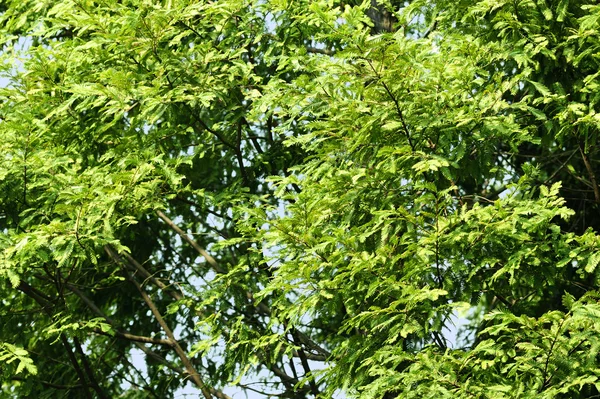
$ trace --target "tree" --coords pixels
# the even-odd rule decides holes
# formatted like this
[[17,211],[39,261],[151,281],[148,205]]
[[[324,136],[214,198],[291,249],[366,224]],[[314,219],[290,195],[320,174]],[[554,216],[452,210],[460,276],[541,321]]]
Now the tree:
[[[0,352],[4,397],[169,397],[189,383],[205,398],[228,398],[224,390],[229,384],[260,395],[296,398],[347,396],[363,398],[520,397],[595,397],[600,389],[597,372],[600,322],[597,268],[600,191],[597,178],[599,6],[590,1],[415,1],[411,2],[261,1],[41,1],[21,0],[2,4],[3,71],[11,83],[0,91],[0,229],[3,310]],[[459,315],[467,319],[457,343],[448,339]],[[131,362],[132,352],[142,350],[146,363]]]

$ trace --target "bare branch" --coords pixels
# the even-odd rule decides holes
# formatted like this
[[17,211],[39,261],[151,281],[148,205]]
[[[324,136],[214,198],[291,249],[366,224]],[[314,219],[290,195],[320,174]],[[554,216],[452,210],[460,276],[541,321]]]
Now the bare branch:
[[583,147],[581,143],[579,143],[579,149],[581,154],[591,182],[592,187],[594,191],[595,201],[598,204],[600,204],[600,188],[596,180],[594,171],[587,154],[585,152]]
[[209,389],[203,381],[185,352],[181,347],[175,337],[172,331],[167,325],[158,309],[152,300],[143,288],[127,270],[123,265],[123,270],[127,277],[134,285],[137,289],[166,335],[173,342],[173,347],[183,364],[191,379],[200,389],[206,399],[212,399],[213,397]]
[[157,210],[156,212],[159,217],[185,241],[193,247],[199,254],[205,258],[207,262],[213,269],[216,273],[223,274],[226,272],[221,266],[219,266],[215,259],[202,248],[190,237],[169,218],[161,211]]
[[327,49],[323,49],[310,46],[307,46],[306,48],[307,52],[317,54],[321,54],[329,56],[331,56],[335,55],[335,51]]

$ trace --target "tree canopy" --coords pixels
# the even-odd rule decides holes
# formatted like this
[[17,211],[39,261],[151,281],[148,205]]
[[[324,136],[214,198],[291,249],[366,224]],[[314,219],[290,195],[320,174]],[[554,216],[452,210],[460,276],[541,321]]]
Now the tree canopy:
[[[331,0],[7,0],[0,3],[0,74],[9,82],[0,89],[0,321],[1,397],[129,398],[172,397],[183,387],[195,387],[204,399],[226,399],[236,390],[261,397],[390,399],[395,398],[590,398],[600,396],[600,235],[600,139],[600,5],[590,0],[339,1]],[[133,353],[143,353],[143,361],[132,361]]]

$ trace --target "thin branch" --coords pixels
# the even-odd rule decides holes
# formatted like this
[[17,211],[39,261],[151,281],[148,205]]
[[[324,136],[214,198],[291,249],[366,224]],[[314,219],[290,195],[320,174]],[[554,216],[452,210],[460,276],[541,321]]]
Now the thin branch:
[[588,157],[588,154],[586,154],[583,147],[581,143],[579,143],[579,149],[583,159],[586,168],[594,191],[595,199],[596,203],[600,204],[600,188],[597,183],[593,169]]
[[203,130],[207,131],[215,136],[223,144],[227,147],[235,151],[236,151],[236,146],[235,146],[225,139],[225,137],[215,130],[210,128],[203,120],[198,117],[192,108],[188,104],[184,104],[188,110],[188,111],[196,121],[200,125]]
[[[116,337],[128,340],[138,342],[172,346],[172,342],[169,340],[152,338],[144,336],[140,336],[127,333],[117,328],[114,321],[109,317],[91,301],[88,297],[72,284],[68,283],[67,287],[83,301],[90,310],[102,318],[115,329],[114,332]],[[110,336],[111,334],[100,329],[93,329],[96,333]]]
[[[404,131],[404,133],[413,152],[415,151],[415,147],[412,141],[410,132],[407,125],[401,108],[398,100],[386,83],[382,77],[373,65],[370,59],[364,58],[377,78],[377,80],[381,83],[383,87],[394,104],[401,123]],[[362,51],[362,50],[359,46],[359,50]]]
[[150,281],[174,299],[179,300],[183,299],[183,295],[177,291],[173,290],[168,286],[154,276],[130,255],[126,252],[123,252],[123,256],[127,259],[127,262],[124,262],[116,251],[107,245],[104,248],[108,255],[119,264],[127,266],[132,270],[140,274],[142,278]]
[[[254,147],[259,154],[263,154],[265,152],[264,151],[257,140],[260,139],[264,139],[264,138],[253,135],[247,135],[248,138],[252,143]],[[242,116],[240,120],[248,128],[250,132],[252,131],[252,127],[251,126],[245,117]]]
[[[70,345],[65,335],[60,333],[59,338],[65,349],[65,351],[80,381],[85,394],[86,398],[92,399],[92,395],[89,389],[88,383],[73,353]],[[35,289],[24,281],[20,281],[19,286],[16,288],[31,298],[44,308],[45,313],[50,317],[53,317],[48,308],[51,304],[38,294]]]
[[553,355],[554,348],[562,331],[562,328],[567,319],[568,318],[563,318],[559,325],[550,347],[548,351],[547,356],[544,367],[543,376],[544,381],[538,392],[541,393],[548,385],[554,376],[554,374],[548,376],[548,370],[551,356]]
[[[301,363],[305,373],[305,377],[309,379],[309,386],[313,395],[318,398],[320,394],[319,390],[316,384],[306,357],[303,349],[301,347],[298,352]],[[298,344],[299,339],[296,330],[291,334],[296,344]]]
[[227,215],[224,215],[212,210],[208,207],[205,207],[194,201],[180,196],[178,196],[174,198],[174,199],[195,207],[195,208],[200,209],[209,213],[217,217],[228,221],[232,223],[233,219]]
[[248,186],[250,182],[247,172],[243,163],[243,156],[241,148],[242,134],[242,121],[237,122],[237,128],[236,145],[234,150],[238,164],[244,183],[244,185]]
[[[121,339],[137,342],[151,344],[167,346],[172,346],[172,342],[167,339],[162,339],[136,335],[123,332],[118,330],[114,330],[114,336]],[[98,334],[108,336],[112,338],[113,334],[104,331],[98,328],[94,328],[93,331]]]
[[164,320],[160,312],[152,300],[143,288],[127,270],[123,265],[123,271],[137,289],[150,310],[161,327],[169,339],[173,342],[173,346],[176,352],[193,382],[199,387],[203,395],[207,399],[212,399],[213,397],[208,387],[207,387],[194,367],[191,361],[176,339],[173,333]]
[[[175,343],[173,339],[160,339],[130,334],[119,330],[115,330],[115,337],[131,341],[149,357],[160,363],[180,375],[185,376],[192,373],[187,373],[182,369],[172,364],[163,357],[145,346],[144,343],[162,345],[171,347],[175,347]],[[74,293],[95,313],[106,320],[111,326],[115,327],[115,322],[101,310],[84,294],[76,287],[70,283],[66,286]],[[229,396],[211,387],[209,392],[219,399],[231,399]],[[95,329],[94,332],[105,335],[111,335],[99,329]],[[126,264],[119,258],[112,258],[122,265]],[[109,249],[107,253],[117,255]]]
[[223,274],[227,272],[220,266],[218,264],[215,259],[202,248],[180,228],[169,218],[161,211],[157,210],[156,212],[159,217],[185,241],[193,247],[199,254],[205,258],[207,262],[213,269],[216,273]]
[[578,150],[574,150],[564,163],[561,164],[559,168],[554,171],[553,174],[546,179],[543,184],[545,185],[546,184],[550,181],[565,167],[575,154],[577,151]]
[[73,339],[76,351],[79,355],[83,364],[84,371],[85,371],[92,387],[97,394],[99,398],[104,399],[108,398],[104,392],[99,385],[96,379],[88,361],[87,357],[83,351],[79,339],[75,336]]
[[[45,387],[60,390],[67,390],[83,388],[81,384],[69,385],[65,385],[52,383],[47,381],[39,380],[35,382],[38,383]],[[13,376],[10,380],[23,382],[27,380],[26,379],[21,377]]]
[[[169,218],[161,211],[157,210],[157,215],[185,241],[191,245],[198,253],[204,257],[211,266],[215,272],[221,274],[225,273],[225,270],[219,266],[215,259],[202,248],[190,237]],[[300,340],[304,344],[310,349],[315,351],[326,358],[330,357],[331,354],[313,341],[305,334],[298,330],[294,329],[297,333]],[[270,315],[271,313],[270,308],[262,302],[257,304],[257,309],[265,314]],[[250,292],[246,292],[247,296],[250,300],[254,300],[253,294]]]

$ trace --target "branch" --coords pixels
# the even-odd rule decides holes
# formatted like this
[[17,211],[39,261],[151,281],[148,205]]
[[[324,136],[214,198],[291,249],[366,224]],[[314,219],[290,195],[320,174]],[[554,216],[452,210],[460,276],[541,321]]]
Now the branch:
[[[145,353],[149,356],[179,374],[186,374],[183,370],[173,365],[159,355],[146,348],[141,342],[173,345],[172,340],[164,340],[148,342],[149,337],[132,336],[130,335],[126,337],[123,332],[118,332],[117,337],[123,336],[123,338],[131,340]],[[105,246],[105,251],[116,263],[140,273],[150,281],[151,281],[164,290],[169,288],[159,280],[151,277],[148,271],[126,252],[124,255],[131,264],[130,267],[110,246]],[[300,340],[310,349],[321,354],[317,355],[310,353],[305,353],[306,358],[311,360],[324,361],[329,357],[329,353],[321,348],[300,331],[294,330],[297,334]],[[270,370],[281,379],[284,384],[290,384],[290,387],[298,383],[297,379],[292,378],[279,368],[273,365],[269,365],[267,359],[262,359]],[[111,320],[100,310],[75,287],[71,285],[68,286],[89,305],[88,306],[103,318]],[[230,399],[228,396],[220,391],[210,388],[211,394],[220,399]],[[270,315],[270,309],[261,302],[256,308],[265,314]],[[170,291],[176,300],[183,297],[177,292]],[[251,293],[247,291],[247,297],[253,301],[254,299]],[[300,357],[299,353],[294,350],[294,357]],[[182,230],[171,221],[177,229],[184,234]],[[196,310],[197,313],[202,317],[202,312]]]
[[558,340],[559,336],[562,332],[562,328],[567,319],[564,317],[559,326],[548,351],[547,356],[544,367],[543,376],[543,384],[539,389],[538,393],[540,393],[547,387],[551,380],[554,376],[554,374],[548,376],[548,371],[549,367],[550,359],[553,354],[554,348]]
[[213,269],[216,273],[221,274],[227,273],[223,268],[219,266],[215,259],[202,248],[180,228],[160,210],[155,211],[159,217],[185,241],[193,247],[199,254],[205,258],[207,262]]
[[78,377],[81,382],[85,392],[87,398],[92,399],[91,393],[89,389],[89,385],[74,355],[66,337],[62,334],[60,334],[60,339],[64,347],[68,357],[74,368]]
[[81,346],[79,339],[75,336],[73,339],[75,346],[76,351],[82,359],[83,366],[92,387],[97,394],[99,398],[104,399],[109,399],[99,385],[95,377],[85,354]]
[[[309,384],[312,394],[317,398],[319,397],[320,393],[316,384],[306,357],[304,352],[301,347],[298,352],[301,363],[305,373],[305,377],[309,378]],[[297,345],[299,340],[298,336],[297,331],[292,332],[292,337]]]
[[225,139],[225,137],[215,130],[210,128],[202,119],[195,114],[193,109],[187,104],[184,104],[192,116],[201,127],[203,130],[207,131],[212,134],[224,145],[232,150],[236,151],[236,146],[235,146]]
[[[309,352],[303,351],[304,356],[309,360],[311,360],[321,362],[325,362],[327,359],[327,357],[323,355],[319,355],[313,354]],[[300,358],[300,354],[298,350],[293,350],[292,353],[294,357]],[[299,331],[295,330],[296,333],[299,333]]]
[[[258,138],[264,139],[263,138],[253,135],[248,135],[248,138],[252,143],[254,147],[259,154],[263,154],[264,152],[258,141]],[[241,119],[242,123],[245,124],[248,129],[252,132],[252,127],[249,123],[246,118],[242,116]]]
[[[82,388],[82,384],[70,385],[66,385],[56,384],[46,381],[41,380],[39,381],[35,381],[45,387],[60,390],[68,390]],[[11,380],[15,381],[24,382],[27,380],[25,378],[16,376],[11,376]]]
[[318,48],[311,46],[307,46],[306,48],[307,52],[317,54],[321,54],[331,56],[335,55],[336,53],[335,51],[328,49],[324,49]]
[[172,342],[176,352],[193,382],[199,387],[206,399],[214,399],[209,389],[205,384],[184,351],[179,344],[172,331],[167,325],[158,309],[152,300],[141,286],[127,270],[123,267],[124,272],[128,278],[134,285],[137,289],[166,335]]
[[[116,337],[132,341],[139,342],[171,346],[173,344],[170,340],[151,338],[152,337],[141,336],[130,334],[116,328],[115,322],[100,309],[84,294],[76,287],[68,282],[67,287],[81,299],[86,305],[90,309],[97,315],[103,318],[110,325],[115,328],[114,332]],[[100,329],[97,328],[93,331],[99,334],[110,336],[111,334]]]
[[[160,363],[180,375],[185,376],[186,372],[182,369],[172,364],[160,355],[146,347],[143,343],[155,344],[174,347],[174,342],[170,339],[159,339],[129,334],[122,331],[116,330],[114,336],[131,341],[149,357]],[[110,324],[114,327],[114,321],[105,314],[86,296],[78,288],[71,284],[66,286],[74,293],[95,313],[106,320]],[[210,392],[216,397],[220,399],[231,399],[229,396],[213,388],[210,388]],[[109,335],[109,334],[98,329],[93,330],[97,333],[105,335]]]
[[[156,214],[185,241],[191,245],[199,254],[203,256],[212,267],[215,272],[222,274],[226,271],[220,267],[214,258],[203,249],[190,237],[169,218],[161,211],[157,209]],[[302,332],[294,328],[294,331],[297,332],[299,340],[306,345],[309,349],[314,350],[323,356],[328,357],[332,354],[318,345]],[[270,315],[271,313],[270,308],[262,302],[257,305],[257,309],[265,314]],[[247,292],[246,295],[250,300],[254,299],[252,292]]]
[[174,299],[179,300],[183,299],[183,295],[178,292],[173,290],[168,286],[154,276],[150,274],[150,272],[126,252],[123,252],[123,256],[127,259],[128,262],[124,262],[118,253],[114,249],[107,245],[104,248],[108,255],[119,264],[124,265],[128,267],[133,271],[137,272],[146,280],[150,281],[162,290],[164,291]]
[[237,125],[236,145],[234,150],[240,171],[243,179],[244,185],[249,186],[250,181],[247,172],[243,163],[243,155],[241,150],[242,130],[242,121],[239,121]]
[[[167,339],[162,339],[136,335],[127,333],[117,330],[114,331],[114,336],[121,339],[137,342],[151,344],[167,346],[172,346],[172,342]],[[94,328],[93,331],[98,334],[108,336],[112,338],[113,334],[104,331],[98,328]]]
[[595,202],[600,205],[600,189],[597,183],[593,169],[593,168],[589,160],[588,155],[584,151],[584,149],[581,143],[579,143],[579,149],[583,159],[586,168],[594,191],[595,198]]
[[[84,390],[86,398],[92,399],[92,397],[88,383],[73,353],[69,343],[65,335],[61,333],[59,337],[65,349],[65,351],[81,383],[81,385]],[[16,288],[31,298],[44,308],[45,313],[51,318],[53,317],[48,308],[51,303],[45,299],[42,295],[38,294],[36,289],[35,289],[24,281],[20,281],[19,286]]]
[[564,163],[562,163],[560,167],[554,171],[552,175],[547,178],[543,183],[544,185],[548,183],[550,181],[565,167],[575,154],[577,151],[578,150],[574,150]]
[[[377,78],[381,83],[388,95],[393,102],[400,120],[403,127],[404,133],[413,152],[415,151],[415,147],[412,141],[411,136],[398,100],[393,94],[392,92],[381,76],[377,71],[373,65],[370,59],[366,58],[362,58],[366,61]],[[359,50],[362,51],[362,50],[359,46]]]

